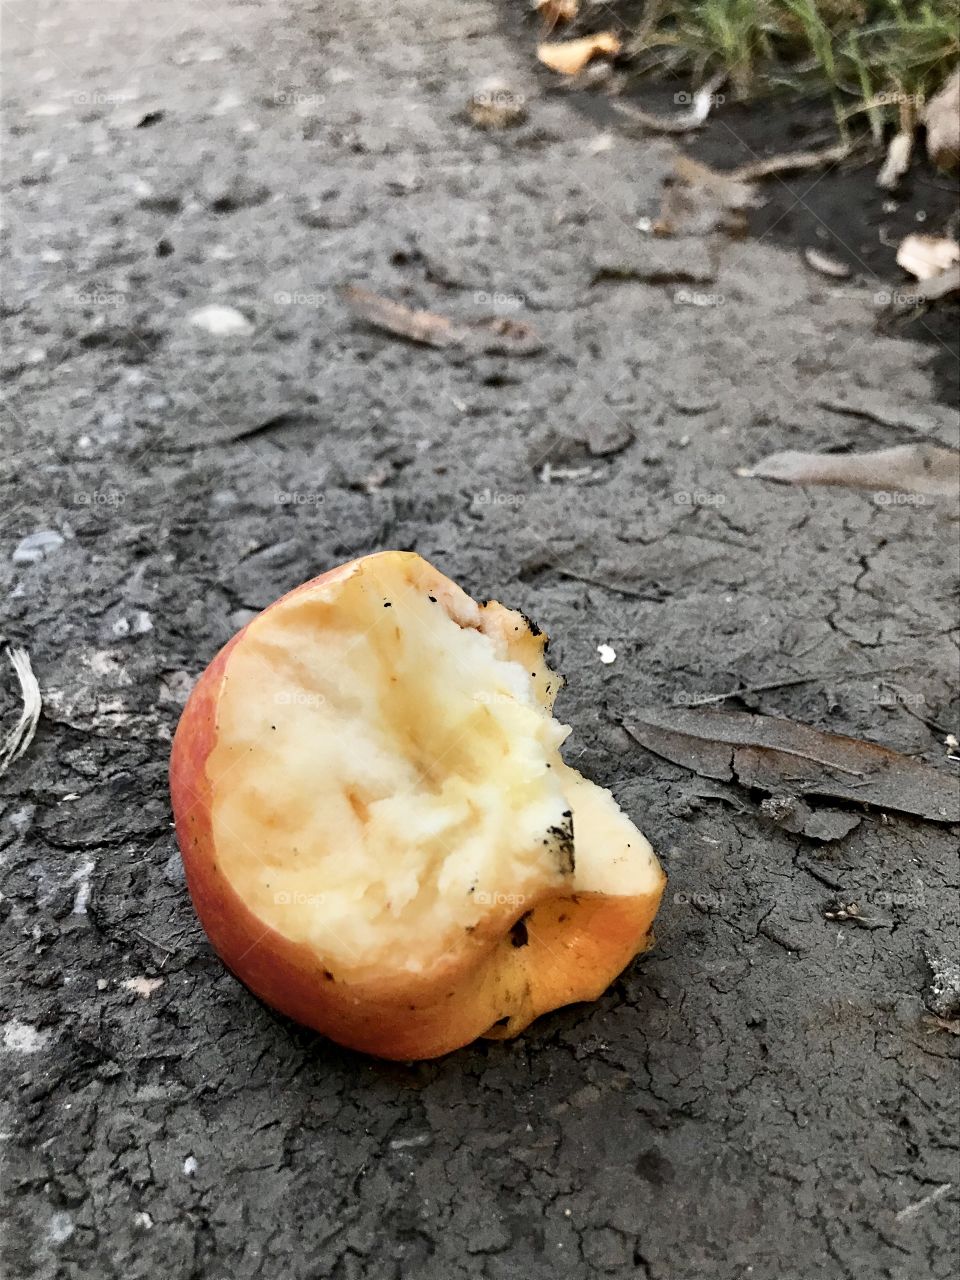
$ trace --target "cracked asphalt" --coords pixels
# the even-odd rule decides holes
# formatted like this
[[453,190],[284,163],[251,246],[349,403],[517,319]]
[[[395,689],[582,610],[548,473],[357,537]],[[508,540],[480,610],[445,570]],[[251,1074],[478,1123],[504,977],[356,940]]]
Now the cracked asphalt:
[[[843,839],[819,844],[775,825],[749,790],[701,779],[633,745],[618,724],[632,709],[805,676],[807,681],[742,696],[739,705],[882,743],[945,768],[942,728],[956,730],[956,504],[942,499],[911,503],[838,489],[786,489],[734,474],[773,449],[957,442],[957,413],[934,398],[930,347],[875,333],[871,288],[835,287],[765,240],[650,241],[636,224],[655,215],[673,152],[666,142],[613,137],[553,93],[494,2],[357,4],[12,1],[5,5],[5,414],[0,451],[0,631],[30,652],[45,702],[34,744],[0,781],[0,1031],[4,1274],[32,1280],[320,1280],[548,1280],[600,1276],[662,1280],[916,1279],[956,1274],[958,1043],[950,1017],[933,1018],[927,957],[958,958],[956,830],[872,811]],[[409,1066],[364,1060],[272,1015],[221,968],[191,912],[171,826],[165,775],[171,735],[191,682],[235,629],[284,590],[349,557],[389,546],[416,549],[478,596],[520,607],[551,633],[576,765],[611,789],[659,850],[670,877],[655,946],[596,1003],[555,1012],[512,1043],[483,1042],[439,1061]],[[351,318],[334,290],[347,282],[470,321],[493,311],[534,326],[545,347],[525,359],[413,347]],[[504,133],[480,132],[463,115],[465,100],[492,75],[525,100],[527,121]],[[210,305],[231,309],[235,333],[212,333],[190,317]],[[3,672],[0,725],[18,714],[13,673]],[[23,539],[49,530],[43,555]]]

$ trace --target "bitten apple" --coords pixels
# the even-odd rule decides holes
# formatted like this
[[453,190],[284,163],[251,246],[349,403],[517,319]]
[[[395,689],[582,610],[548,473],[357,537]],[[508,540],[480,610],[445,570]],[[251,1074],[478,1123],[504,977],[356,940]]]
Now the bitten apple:
[[594,999],[648,942],[666,878],[648,842],[605,791],[564,764],[559,749],[570,730],[551,716],[560,681],[545,662],[546,637],[521,614],[492,601],[481,605],[415,553],[385,552],[355,560],[298,587],[261,613],[228,643],[202,675],[183,712],[174,740],[170,773],[177,834],[196,911],[214,947],[234,974],[269,1005],[348,1047],[404,1061],[438,1056],[483,1036],[513,1037],[540,1014],[571,1002]]

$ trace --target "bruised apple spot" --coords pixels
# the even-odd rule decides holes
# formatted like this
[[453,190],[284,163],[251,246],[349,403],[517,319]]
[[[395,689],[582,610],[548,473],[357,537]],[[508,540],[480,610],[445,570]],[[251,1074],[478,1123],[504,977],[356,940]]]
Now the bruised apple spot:
[[646,944],[665,880],[649,844],[606,792],[565,765],[559,751],[570,730],[551,715],[558,678],[545,663],[546,638],[537,626],[493,600],[482,607],[415,553],[386,552],[352,562],[296,589],[251,621],[212,662],[192,693],[176,733],[170,781],[190,892],[211,941],[229,967],[268,1004],[349,1046],[398,1060],[437,1056],[484,1034],[515,1034],[541,1013],[572,1001],[595,998]]

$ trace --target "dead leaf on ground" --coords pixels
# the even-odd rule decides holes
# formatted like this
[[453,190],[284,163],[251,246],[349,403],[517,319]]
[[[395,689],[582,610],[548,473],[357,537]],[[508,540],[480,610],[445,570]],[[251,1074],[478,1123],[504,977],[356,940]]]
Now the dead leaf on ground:
[[559,24],[567,24],[574,21],[578,14],[580,0],[536,0],[535,8],[544,24],[547,35]]
[[898,446],[878,451],[845,454],[784,451],[767,456],[751,467],[738,469],[736,475],[747,478],[758,478],[799,485],[834,485],[870,490],[899,491],[938,496],[956,494],[960,488],[960,452],[925,444]]
[[902,240],[897,250],[896,261],[901,267],[920,280],[932,279],[940,275],[960,261],[960,244],[950,238],[920,234],[910,234]]
[[862,816],[848,810],[825,807],[813,808],[803,800],[793,796],[773,796],[761,801],[761,814],[786,831],[796,834],[804,834],[809,838],[825,843],[842,839],[861,823]]
[[814,270],[822,275],[837,279],[848,279],[852,273],[849,265],[813,247],[808,247],[803,252],[804,261]]
[[337,292],[353,313],[375,326],[413,342],[443,349],[457,347],[476,353],[512,355],[531,355],[543,349],[543,342],[530,326],[504,317],[490,317],[475,321],[461,321],[426,311],[414,309],[356,286],[344,286]]
[[954,169],[960,164],[960,68],[949,77],[944,86],[927,104],[923,117],[926,128],[927,150],[931,160],[941,169]]
[[781,718],[742,712],[697,709],[653,708],[636,711],[622,726],[633,740],[651,752],[704,776],[783,796],[808,797],[823,796],[911,814],[936,822],[960,822],[960,795],[954,778],[929,765],[870,742],[824,732]]
[[762,203],[753,187],[746,183],[685,156],[678,156],[675,160],[672,175],[665,188],[659,215],[651,230],[658,236],[704,235],[718,229],[733,235],[746,234],[746,210]]
[[615,56],[621,51],[621,42],[614,32],[606,31],[572,40],[561,42],[544,42],[537,47],[537,57],[544,65],[561,74],[570,76],[578,74],[594,58],[599,55]]

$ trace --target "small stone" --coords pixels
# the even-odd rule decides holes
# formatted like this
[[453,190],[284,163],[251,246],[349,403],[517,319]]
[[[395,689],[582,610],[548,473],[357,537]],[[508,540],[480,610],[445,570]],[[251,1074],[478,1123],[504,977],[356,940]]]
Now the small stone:
[[51,555],[63,545],[64,539],[61,534],[53,530],[41,530],[28,535],[18,544],[12,555],[13,564],[31,564],[39,562]]
[[243,314],[234,308],[218,304],[212,304],[193,310],[188,317],[189,323],[218,337],[246,335],[253,332],[253,326]]
[[596,647],[602,664],[609,665],[616,661],[616,653],[612,646],[605,644],[601,644]]

